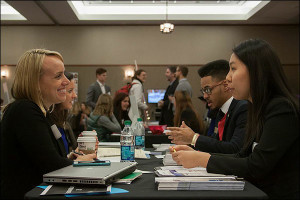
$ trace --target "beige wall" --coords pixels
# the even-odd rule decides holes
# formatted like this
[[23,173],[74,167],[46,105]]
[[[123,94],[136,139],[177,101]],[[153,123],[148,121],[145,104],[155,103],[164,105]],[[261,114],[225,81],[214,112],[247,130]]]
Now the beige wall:
[[[64,58],[66,66],[66,70],[79,73],[79,100],[84,102],[86,92],[89,85],[95,81],[95,69],[99,66],[105,67],[108,71],[108,83],[114,92],[125,84],[124,75],[124,69],[129,68],[134,65],[134,60],[137,60],[138,65],[147,71],[148,79],[145,85],[145,90],[150,89],[166,88],[168,84],[164,76],[165,66],[172,64],[183,64],[190,65],[188,78],[192,84],[193,90],[193,103],[200,114],[203,114],[204,107],[197,98],[200,94],[200,80],[196,72],[200,66],[210,61],[217,59],[229,59],[233,46],[248,38],[261,38],[267,40],[276,50],[284,66],[284,69],[295,92],[298,93],[299,89],[299,30],[298,26],[176,26],[175,30],[172,34],[166,35],[160,33],[157,26],[58,26],[1,26],[1,65],[15,65],[19,57],[27,50],[33,48],[45,48],[61,52]],[[4,98],[2,83],[6,81],[10,90],[14,71],[14,67],[8,66],[9,73],[9,77],[5,78],[1,78],[1,98]]]

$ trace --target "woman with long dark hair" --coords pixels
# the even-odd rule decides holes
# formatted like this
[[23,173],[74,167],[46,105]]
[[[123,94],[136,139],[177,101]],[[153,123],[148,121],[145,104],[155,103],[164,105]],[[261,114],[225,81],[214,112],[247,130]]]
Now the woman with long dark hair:
[[184,121],[186,125],[190,127],[193,131],[197,133],[202,134],[204,133],[204,126],[202,121],[200,121],[198,115],[195,110],[192,104],[191,98],[187,92],[185,91],[176,91],[174,95],[175,99],[174,104],[175,108],[174,125],[180,128],[182,121]]
[[[232,91],[234,98],[241,100],[245,99],[249,101],[249,105],[246,140],[242,149],[238,154],[234,155],[211,154],[207,153],[194,151],[183,145],[175,147],[176,151],[172,153],[173,158],[177,163],[182,165],[187,168],[199,166],[206,167],[208,172],[212,173],[229,174],[244,178],[252,183],[265,192],[271,198],[286,198],[290,199],[295,198],[299,198],[299,108],[292,92],[288,85],[279,59],[272,47],[265,40],[256,39],[252,39],[244,42],[234,48],[230,60],[230,70],[227,76],[228,86]],[[179,128],[172,128],[173,131]]]
[[74,89],[75,89],[75,84],[73,74],[69,73],[65,71],[64,74],[66,77],[70,82],[66,87],[66,99],[64,102],[57,104],[54,106],[54,110],[50,113],[49,112],[48,117],[52,123],[56,125],[60,132],[62,136],[62,138],[66,152],[66,154],[69,154],[73,149],[74,151],[77,147],[77,142],[74,134],[70,124],[66,121],[69,115],[69,113],[72,108],[73,102],[74,100],[77,96]]
[[[143,84],[146,80],[147,76],[146,71],[142,69],[138,69],[140,70],[137,70],[132,78],[132,86],[129,92],[129,95],[133,95],[135,98],[136,102],[139,112],[140,117],[145,121],[147,120],[147,113],[148,107],[145,101]],[[137,119],[133,119],[134,117],[132,106],[129,111],[129,116],[133,122],[136,122]]]
[[113,100],[113,111],[115,116],[119,123],[121,127],[121,129],[123,129],[125,125],[124,126],[124,121],[129,120],[130,120],[129,115],[128,117],[128,112],[130,105],[129,97],[128,94],[123,93],[119,93],[117,94],[116,94]]

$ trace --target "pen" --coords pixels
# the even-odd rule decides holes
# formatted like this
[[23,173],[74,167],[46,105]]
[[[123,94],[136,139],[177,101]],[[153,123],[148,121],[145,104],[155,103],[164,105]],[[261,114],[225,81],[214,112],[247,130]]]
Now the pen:
[[176,152],[176,149],[173,147],[172,146],[173,152]]
[[74,151],[76,150],[71,151],[75,154],[80,155],[85,155],[79,152]]

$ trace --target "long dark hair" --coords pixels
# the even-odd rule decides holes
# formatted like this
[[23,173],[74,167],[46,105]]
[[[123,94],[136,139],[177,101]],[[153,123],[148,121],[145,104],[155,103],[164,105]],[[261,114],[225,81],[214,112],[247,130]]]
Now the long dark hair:
[[188,108],[189,108],[194,112],[196,117],[195,121],[197,121],[199,125],[199,129],[202,130],[203,130],[203,123],[200,119],[192,103],[191,97],[189,95],[186,91],[177,91],[174,93],[176,104],[174,120],[174,126],[175,126],[179,127],[181,124],[180,117],[181,119],[182,112]]
[[243,42],[233,49],[233,53],[245,64],[249,72],[250,80],[250,94],[252,101],[248,107],[247,130],[245,139],[244,148],[247,149],[252,144],[253,140],[258,141],[262,134],[265,110],[267,105],[273,97],[280,96],[286,98],[295,111],[295,113],[298,113],[298,108],[295,97],[293,96],[292,92],[287,83],[287,79],[284,72],[279,58],[271,46],[266,41],[259,39],[251,39]]
[[[127,97],[129,97],[128,94],[123,93],[120,93],[116,94],[113,100],[113,108],[114,114],[117,119],[121,125],[122,120],[125,116],[123,115],[125,114],[123,110],[122,111],[121,102]],[[125,112],[127,112],[126,110]],[[129,105],[130,107],[130,104]]]
[[[63,128],[67,119],[69,112],[68,110],[62,108],[62,103],[58,103],[60,104],[55,104],[55,106],[52,112],[50,114],[49,112],[49,117],[52,122],[53,123],[57,125],[58,127]],[[70,81],[74,78],[73,74],[70,73],[65,71],[64,74],[69,81]]]

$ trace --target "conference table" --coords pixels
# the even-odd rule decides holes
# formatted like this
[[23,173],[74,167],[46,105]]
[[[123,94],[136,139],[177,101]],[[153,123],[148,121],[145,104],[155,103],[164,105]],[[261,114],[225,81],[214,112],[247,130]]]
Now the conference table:
[[[184,200],[189,199],[251,199],[267,199],[268,197],[265,193],[250,183],[246,181],[244,191],[178,191],[158,191],[157,186],[155,183],[155,173],[143,173],[143,175],[135,180],[130,184],[113,184],[112,187],[124,189],[130,192],[127,193],[111,194],[106,195],[90,196],[73,197],[57,196],[39,196],[43,189],[37,187],[33,189],[26,193],[25,199],[45,199],[43,200],[52,199],[124,199],[144,199],[171,199],[169,200],[182,199]],[[151,159],[136,159],[138,164],[137,169],[144,171],[153,171],[155,167],[162,166],[162,159],[159,159],[151,155]],[[40,185],[48,185],[44,183]]]

